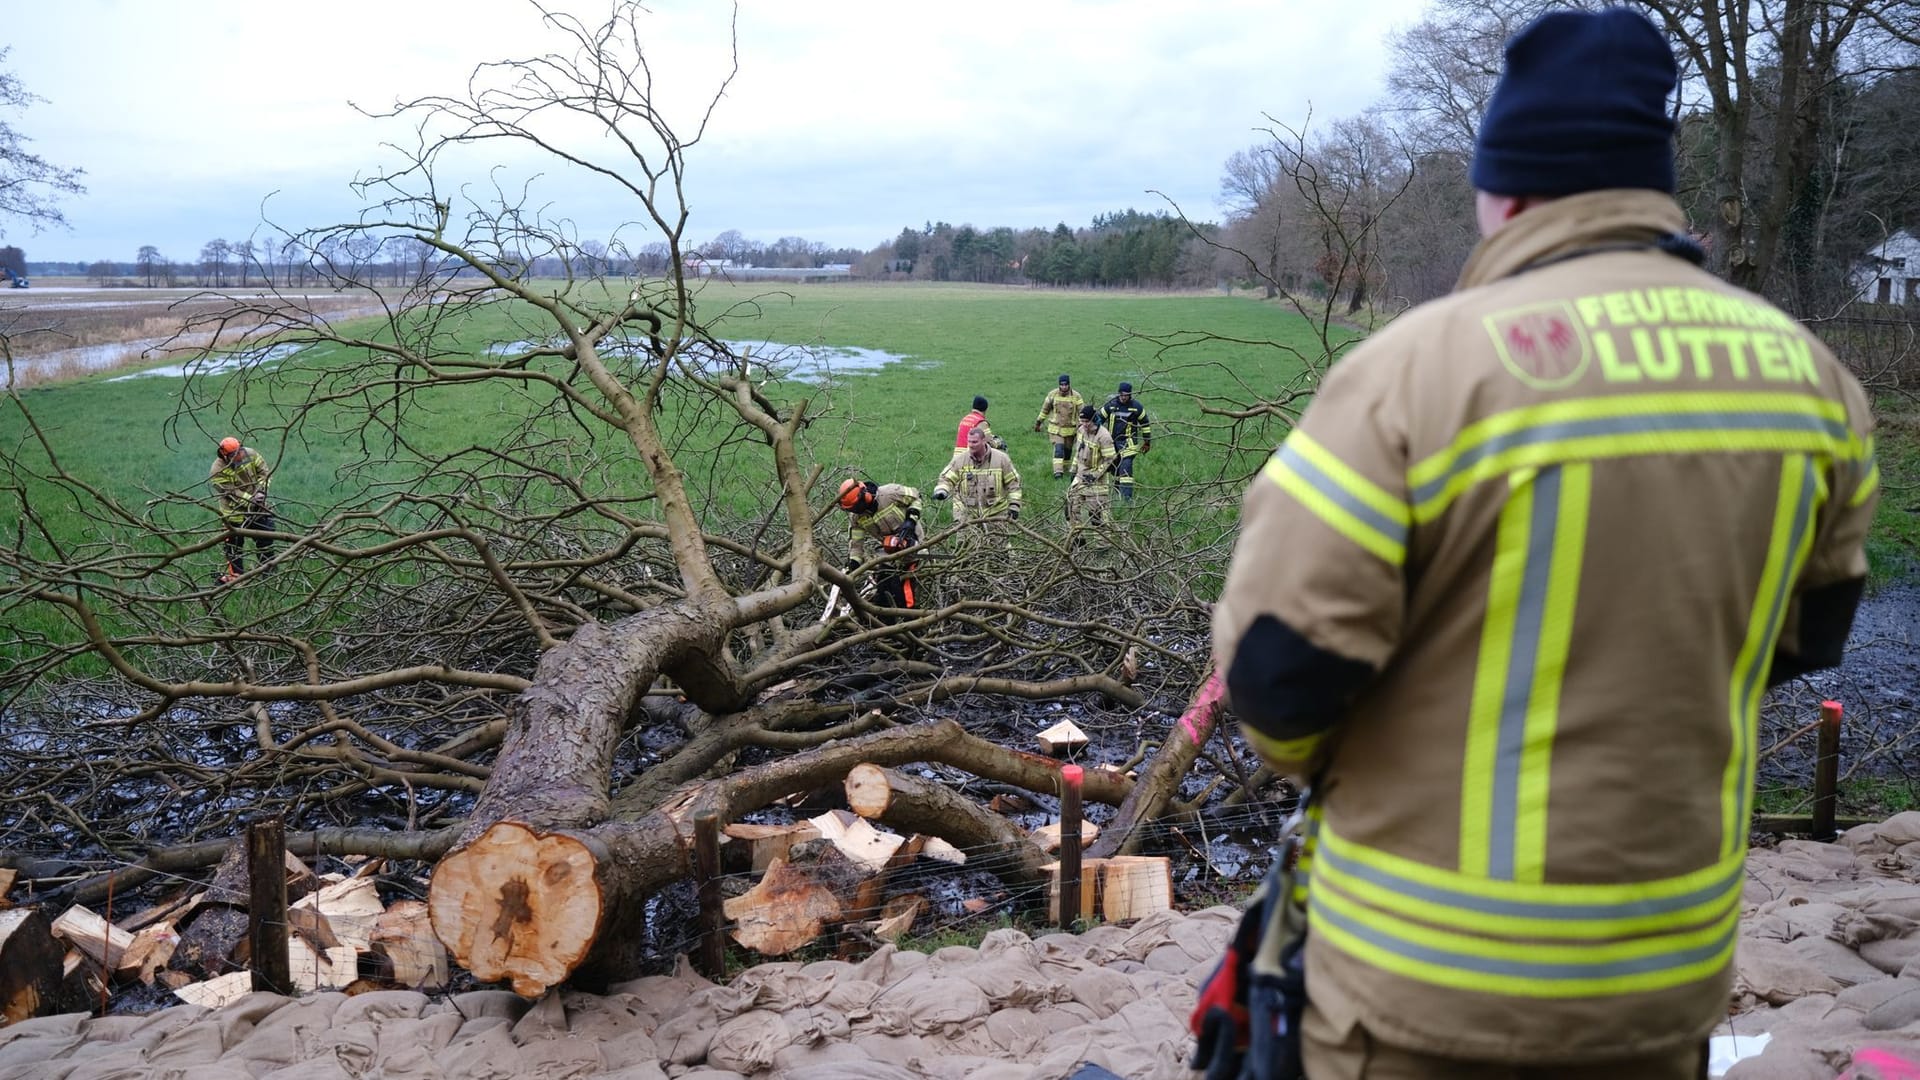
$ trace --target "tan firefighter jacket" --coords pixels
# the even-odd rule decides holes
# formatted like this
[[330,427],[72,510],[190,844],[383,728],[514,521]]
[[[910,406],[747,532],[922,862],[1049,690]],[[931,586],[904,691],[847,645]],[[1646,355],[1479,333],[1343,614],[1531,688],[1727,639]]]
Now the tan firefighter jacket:
[[1117,457],[1112,438],[1105,426],[1096,426],[1092,434],[1081,432],[1075,448],[1072,487],[1108,491],[1111,487],[1112,465]]
[[1064,390],[1058,389],[1049,392],[1044,398],[1036,422],[1045,422],[1048,434],[1056,439],[1071,440],[1076,436],[1080,410],[1086,401],[1070,387]]
[[1406,314],[1334,366],[1312,406],[1249,489],[1232,567],[1215,618],[1216,660],[1225,671],[1255,617],[1269,613],[1318,648],[1371,666],[1374,673],[1329,731],[1285,742],[1247,732],[1269,760],[1290,773],[1318,766],[1318,822],[1309,894],[1308,994],[1336,1027],[1358,1020],[1384,1042],[1467,1059],[1553,1063],[1662,1052],[1702,1041],[1726,1009],[1753,789],[1758,704],[1782,627],[1796,627],[1799,592],[1864,576],[1863,540],[1877,490],[1867,397],[1807,330],[1770,305],[1651,245],[1686,222],[1665,194],[1603,190],[1527,209],[1475,249],[1455,293]]
[[976,464],[968,452],[962,451],[954,456],[940,475],[935,491],[952,495],[956,502],[955,515],[957,520],[973,520],[1000,516],[1021,505],[1022,492],[1020,475],[1007,454],[999,450],[989,449],[983,462]]
[[255,509],[264,510],[270,479],[270,471],[263,457],[252,448],[243,446],[228,461],[215,458],[210,469],[209,481],[219,500],[219,513],[223,523],[234,528],[244,527],[249,512]]
[[849,559],[864,560],[869,554],[866,541],[870,540],[877,544],[885,538],[899,531],[908,519],[908,512],[920,506],[920,495],[916,488],[899,484],[878,485],[875,495],[875,508],[871,514],[850,514],[849,535]]

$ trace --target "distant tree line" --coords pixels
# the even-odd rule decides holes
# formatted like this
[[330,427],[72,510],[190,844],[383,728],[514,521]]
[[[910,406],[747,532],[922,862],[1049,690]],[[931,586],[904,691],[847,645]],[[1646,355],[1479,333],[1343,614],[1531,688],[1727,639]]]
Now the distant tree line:
[[1170,287],[1210,285],[1215,278],[1210,240],[1220,231],[1212,224],[1194,224],[1165,212],[1150,213],[1129,209],[1095,216],[1089,227],[1074,229],[1061,222],[1052,229],[996,227],[984,230],[972,226],[930,222],[921,228],[906,227],[893,241],[866,254],[857,264],[863,277],[931,281],[1037,284],[1090,287]]
[[[879,279],[1107,287],[1167,287],[1211,284],[1217,276],[1212,243],[1221,231],[1214,224],[1193,224],[1164,212],[1148,213],[1130,209],[1096,216],[1088,228],[979,228],[942,223],[903,229],[899,237],[872,250],[829,246],[790,235],[768,245],[730,229],[694,249],[701,258],[733,268],[812,269],[846,266],[850,275]],[[36,264],[39,273],[82,273],[99,285],[228,289],[298,288],[343,278],[401,287],[456,272],[455,267],[418,240],[359,233],[349,240],[306,248],[288,238],[210,239],[194,259],[174,259],[153,245],[140,246],[133,260]],[[512,276],[547,278],[660,275],[668,270],[667,246],[656,241],[631,251],[619,243],[588,241],[503,257],[500,269]]]

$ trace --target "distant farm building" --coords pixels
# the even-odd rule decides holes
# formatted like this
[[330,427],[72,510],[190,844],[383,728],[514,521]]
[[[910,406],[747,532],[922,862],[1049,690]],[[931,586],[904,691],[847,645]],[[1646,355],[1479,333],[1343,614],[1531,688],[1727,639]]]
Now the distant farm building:
[[684,259],[685,272],[690,277],[726,275],[737,269],[735,261],[730,259],[715,259],[696,254],[688,254]]
[[852,265],[847,263],[828,264],[820,267],[770,267],[754,266],[739,260],[709,258],[697,255],[687,255],[682,262],[688,277],[722,277],[732,280],[777,280],[800,281],[844,280],[852,277]]
[[1910,231],[1900,230],[1869,251],[1867,258],[1854,270],[1851,284],[1861,298],[1874,303],[1920,305],[1920,241]]

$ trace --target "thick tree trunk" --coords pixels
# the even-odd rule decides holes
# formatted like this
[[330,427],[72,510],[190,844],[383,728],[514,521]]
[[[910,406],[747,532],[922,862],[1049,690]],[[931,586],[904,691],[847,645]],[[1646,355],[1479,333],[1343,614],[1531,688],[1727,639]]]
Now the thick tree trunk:
[[[856,765],[935,761],[1039,792],[1058,790],[1060,764],[1035,754],[1012,751],[971,736],[950,720],[848,739],[732,775],[688,785],[658,807],[633,807],[611,799],[612,818],[586,827],[551,827],[534,816],[508,815],[509,808],[496,802],[494,822],[439,863],[428,895],[434,930],[458,962],[484,981],[507,980],[519,994],[534,996],[569,979],[590,987],[638,974],[638,926],[646,897],[689,873],[690,823],[702,809],[713,809],[724,823],[790,794],[840,783]],[[1122,776],[1089,775],[1084,797],[1112,804],[1124,798],[1132,783]],[[577,810],[579,798],[538,801],[540,808]]]
[[719,649],[727,628],[719,614],[692,604],[675,604],[609,623],[586,622],[570,640],[541,656],[533,684],[511,705],[508,727],[488,783],[462,833],[461,843],[470,843],[497,822],[513,818],[555,830],[595,825],[607,819],[613,757],[627,713],[659,674],[687,654]]

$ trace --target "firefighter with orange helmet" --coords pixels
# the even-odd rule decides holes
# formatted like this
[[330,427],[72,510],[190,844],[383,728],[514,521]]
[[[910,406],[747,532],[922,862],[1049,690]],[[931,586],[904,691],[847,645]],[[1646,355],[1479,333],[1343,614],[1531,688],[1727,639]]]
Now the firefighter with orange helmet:
[[[915,488],[899,484],[878,485],[871,481],[850,478],[842,483],[836,504],[850,515],[847,571],[855,570],[866,558],[875,544],[883,555],[911,548],[919,543],[920,494]],[[893,559],[877,567],[874,580],[878,599],[887,606],[910,609],[917,607],[918,586],[912,574],[918,563]]]
[[[216,578],[219,584],[231,583],[244,573],[245,536],[238,530],[248,530],[257,534],[274,531],[275,523],[267,497],[271,471],[259,452],[242,444],[237,437],[227,436],[218,443],[209,476],[209,482],[218,498],[220,519],[227,530],[223,545],[227,566]],[[270,536],[254,535],[254,545],[263,564],[272,558],[274,541]]]

